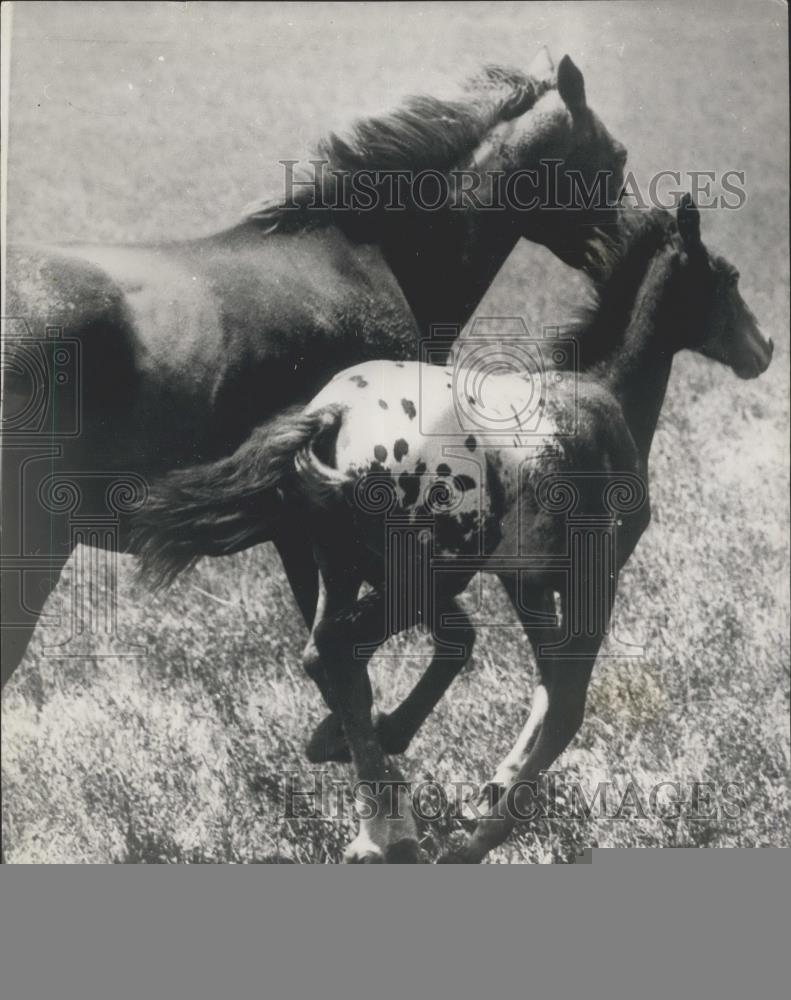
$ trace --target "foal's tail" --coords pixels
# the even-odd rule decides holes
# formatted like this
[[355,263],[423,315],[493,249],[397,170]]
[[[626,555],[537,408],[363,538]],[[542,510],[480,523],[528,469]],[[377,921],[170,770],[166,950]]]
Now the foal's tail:
[[[311,413],[294,408],[258,427],[233,455],[215,461],[172,472],[153,485],[146,504],[135,517],[132,528],[132,549],[141,557],[143,574],[155,587],[166,585],[204,555],[226,555],[273,538],[283,511],[283,499],[296,490],[306,493],[314,502],[322,502],[319,489],[301,490],[302,467],[313,468],[314,447],[320,439],[336,434],[343,415],[343,407],[331,406]],[[314,464],[330,471],[317,457]]]

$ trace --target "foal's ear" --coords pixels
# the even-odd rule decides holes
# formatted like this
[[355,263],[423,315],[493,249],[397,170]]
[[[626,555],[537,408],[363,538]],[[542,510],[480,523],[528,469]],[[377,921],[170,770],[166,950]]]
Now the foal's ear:
[[546,46],[543,46],[531,61],[527,69],[527,74],[531,79],[551,85],[555,82],[556,76],[556,72],[554,64],[550,54]]
[[571,113],[574,116],[586,108],[586,100],[584,78],[581,72],[568,55],[564,55],[558,67],[557,76],[557,86],[559,94]]
[[680,235],[687,249],[692,249],[700,246],[701,242],[700,235],[700,213],[690,193],[685,193],[681,198],[677,210],[677,223]]

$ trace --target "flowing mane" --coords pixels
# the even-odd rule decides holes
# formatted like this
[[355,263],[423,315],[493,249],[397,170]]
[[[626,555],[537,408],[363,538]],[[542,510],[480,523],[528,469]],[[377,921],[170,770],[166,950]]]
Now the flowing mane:
[[[328,211],[308,214],[308,207],[318,201],[331,205],[334,200],[334,172],[347,173],[358,170],[389,171],[404,169],[448,171],[469,157],[492,128],[529,110],[550,87],[547,82],[534,79],[515,69],[499,66],[487,66],[463,83],[461,94],[457,100],[444,100],[430,96],[412,96],[393,112],[357,120],[345,134],[331,133],[318,143],[317,157],[327,163],[322,179],[312,188],[301,183],[288,205],[282,198],[257,201],[245,209],[243,220],[253,221],[270,231],[301,229],[313,222],[327,221]],[[314,181],[314,174],[300,173],[298,167],[294,173],[295,181]]]
[[659,249],[668,242],[677,231],[676,221],[669,212],[660,209],[642,210],[622,205],[615,225],[606,231],[599,229],[590,242],[584,270],[589,282],[589,301],[580,310],[569,332],[577,341],[582,369],[586,370],[609,356],[620,345],[639,289],[651,261]]

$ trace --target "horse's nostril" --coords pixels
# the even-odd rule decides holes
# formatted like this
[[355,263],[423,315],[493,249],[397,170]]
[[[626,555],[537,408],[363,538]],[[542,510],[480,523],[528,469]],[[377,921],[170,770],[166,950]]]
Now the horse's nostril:
[[773,354],[774,347],[773,338],[770,337],[768,343],[769,351],[770,355]]

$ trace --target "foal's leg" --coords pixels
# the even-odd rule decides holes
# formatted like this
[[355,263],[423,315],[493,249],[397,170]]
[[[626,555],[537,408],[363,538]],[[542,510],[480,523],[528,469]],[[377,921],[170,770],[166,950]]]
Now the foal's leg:
[[[323,574],[319,573],[318,561],[312,556],[317,576],[317,607],[309,638],[303,654],[303,667],[308,675],[316,684],[327,706],[331,708],[335,704],[326,673],[326,665],[317,646],[316,637],[318,626],[337,617],[355,605],[362,581],[359,575],[339,560],[333,564],[337,567],[332,573],[327,567]],[[332,712],[316,729],[307,746],[307,758],[313,763],[320,763],[333,758],[322,756],[326,736],[324,729],[330,719],[333,723],[332,734],[337,730],[337,739],[346,747],[345,739],[338,715]],[[368,705],[370,710],[373,698],[369,681],[368,686]],[[344,762],[349,762],[351,758],[347,750]]]
[[[380,716],[379,723],[380,739],[387,752],[400,753],[404,752],[414,736],[436,706],[457,675],[470,659],[476,635],[472,621],[454,598],[442,601],[435,623],[434,634],[439,648],[424,674],[401,705],[388,715]],[[518,582],[513,574],[502,574],[500,578],[529,636],[532,628],[554,621],[554,596],[551,591],[537,590],[527,591],[526,598],[531,602],[526,610],[519,601]],[[441,648],[446,644],[460,647],[459,651],[452,654]],[[446,621],[452,615],[454,620],[451,624]],[[547,635],[547,628],[537,634]]]
[[[392,713],[377,715],[376,726],[384,752],[392,754],[404,753],[414,737],[471,656],[476,636],[474,626],[455,598],[446,598],[440,602],[433,632],[438,648],[426,671],[406,698]],[[514,573],[499,576],[529,636],[529,626],[545,625],[554,619],[554,596],[551,590],[533,589],[526,592],[525,597],[530,602],[527,610],[521,605]],[[339,720],[331,714],[321,722],[308,745],[307,756],[312,763],[329,761],[348,762],[350,757]],[[452,652],[442,647],[447,644],[458,648]],[[451,625],[446,622],[451,615],[454,620]],[[546,629],[539,634],[546,636]]]
[[[418,858],[417,838],[409,792],[399,772],[384,756],[371,717],[370,690],[367,675],[367,657],[355,656],[356,647],[381,641],[385,615],[383,595],[375,590],[342,610],[321,617],[316,623],[306,653],[306,669],[317,678],[333,710],[339,716],[350,749],[357,779],[355,792],[360,818],[359,834],[346,851],[345,858],[348,863],[416,863]],[[331,577],[322,569],[322,584],[327,591],[326,607],[336,607],[338,602]]]
[[308,628],[312,627],[316,613],[318,597],[318,570],[315,560],[312,540],[304,532],[295,527],[291,531],[285,530],[273,540],[282,561],[284,570],[301,614]]
[[[434,655],[426,670],[403,702],[391,714],[379,713],[375,721],[375,728],[383,751],[388,754],[400,754],[405,752],[413,738],[471,656],[476,634],[469,617],[454,598],[447,598],[440,603],[433,630],[436,646]],[[308,744],[307,757],[313,763],[331,761],[348,762],[351,758],[340,720],[332,713],[322,721]],[[453,623],[446,622],[453,615]]]
[[[542,663],[541,647],[561,641],[561,630],[556,613],[554,592],[551,588],[534,586],[525,588],[524,595],[520,593],[518,577],[513,574],[502,574],[500,579],[523,627],[532,648],[539,671]],[[547,691],[541,674],[541,681],[536,686],[529,716],[514,746],[499,766],[493,778],[482,791],[477,806],[494,803],[500,796],[502,790],[512,782],[525,762],[537,736],[548,705]]]
[[[412,739],[434,709],[461,670],[470,659],[476,635],[475,629],[469,617],[454,598],[441,602],[434,625],[435,651],[429,666],[405,699],[392,713],[378,717],[377,728],[383,748],[390,753],[404,753]],[[446,621],[452,615],[454,620],[451,624]]]
[[[499,768],[490,789],[497,788],[501,793],[484,812],[466,843],[460,851],[439,860],[444,863],[480,863],[490,850],[504,842],[512,830],[518,817],[516,809],[520,801],[519,784],[536,782],[542,771],[548,769],[571,741],[582,724],[589,680],[605,632],[589,635],[584,607],[579,607],[581,626],[576,635],[562,635],[563,630],[558,626],[554,638],[546,628],[526,627],[537,656],[541,681],[535,692],[533,708],[516,744]],[[564,616],[569,609],[567,601],[563,600],[560,608]],[[605,610],[608,618],[611,606]]]

